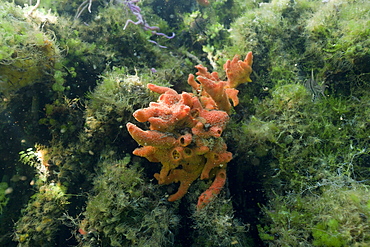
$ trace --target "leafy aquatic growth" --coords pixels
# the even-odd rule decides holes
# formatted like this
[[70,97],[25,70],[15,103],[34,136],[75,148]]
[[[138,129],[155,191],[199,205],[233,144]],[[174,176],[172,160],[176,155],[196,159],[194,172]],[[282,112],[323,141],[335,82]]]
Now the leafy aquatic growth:
[[368,222],[370,215],[370,197],[368,193],[368,187],[357,183],[356,181],[343,179],[343,177],[332,177],[331,180],[325,180],[312,187],[307,195],[290,193],[283,197],[276,197],[271,203],[272,207],[266,207],[262,210],[266,216],[264,221],[265,225],[259,225],[260,236],[264,241],[272,246],[294,246],[298,243],[305,245],[316,246],[342,247],[355,245],[360,246],[367,246],[370,242],[370,228]]
[[9,200],[9,199],[6,195],[6,190],[9,188],[7,183],[5,182],[0,182],[0,215],[3,213],[3,209],[7,204]]
[[110,160],[103,160],[98,164],[99,170],[99,174],[94,180],[94,184],[93,193],[90,194],[83,220],[80,222],[81,246],[101,245],[106,246],[171,246],[179,221],[178,217],[174,213],[173,208],[166,204],[166,202],[157,198],[154,191],[159,187],[145,181],[143,177],[142,172],[138,167],[139,164],[133,164],[130,162],[131,158],[128,154],[124,159],[116,161]]
[[61,218],[63,212],[67,204],[69,204],[68,199],[68,195],[66,195],[66,188],[60,184],[56,184],[51,182],[42,181],[38,183],[40,186],[37,193],[33,195],[27,207],[23,209],[21,218],[15,223],[15,231],[13,239],[15,241],[22,245],[29,246],[41,246],[54,245],[57,232],[62,223]]
[[330,92],[344,95],[348,95],[356,86],[365,84],[368,77],[369,58],[370,54],[369,49],[369,27],[370,20],[369,16],[370,2],[365,0],[357,1],[343,1],[339,0],[321,1],[312,1],[304,0],[300,1],[278,0],[274,0],[264,3],[260,3],[259,7],[249,9],[231,24],[230,38],[232,45],[225,48],[226,53],[232,54],[237,50],[243,49],[248,50],[253,50],[255,55],[259,57],[260,63],[255,67],[258,72],[260,83],[271,88],[275,85],[290,83],[298,81],[303,82],[311,78],[311,71],[325,82]]
[[30,165],[32,167],[37,167],[37,166],[39,163],[40,162],[36,152],[32,149],[34,148],[28,148],[28,149],[24,151],[20,151],[19,153],[20,157],[20,161],[25,164]]
[[[365,246],[370,242],[370,234],[367,224],[368,212],[366,208],[368,204],[369,198],[366,192],[369,188],[367,161],[370,154],[368,146],[368,116],[369,96],[368,92],[358,98],[350,98],[331,96],[322,97],[313,102],[307,89],[301,84],[288,84],[283,86],[279,86],[271,90],[271,96],[257,103],[255,115],[243,124],[242,129],[245,135],[235,134],[241,150],[248,150],[248,156],[244,158],[251,164],[259,164],[266,167],[271,174],[264,182],[269,202],[259,230],[261,239],[272,246],[293,245],[297,242],[317,246],[346,246],[356,243]],[[357,209],[345,208],[352,206]],[[355,198],[356,203],[351,201]]]
[[[162,36],[168,39],[171,39],[175,37],[175,33],[174,33],[170,36],[167,35],[159,32],[160,28],[157,26],[152,26],[148,24],[141,12],[141,8],[137,4],[141,1],[139,0],[117,0],[113,1],[116,2],[119,6],[118,5],[119,8],[123,6],[124,9],[131,11],[132,14],[136,17],[136,21],[134,21],[130,19],[127,20],[123,28],[125,31],[129,23],[131,23],[135,25],[141,26],[144,31],[151,31],[152,36],[153,35]],[[87,0],[89,1],[85,1],[78,7],[77,12],[75,16],[75,19],[79,18],[82,13],[87,9],[91,14],[92,1],[94,0]],[[167,48],[166,46],[162,46],[155,41],[150,39],[148,41],[156,45],[161,48]]]
[[148,90],[146,88],[147,83],[142,80],[138,75],[127,75],[125,68],[120,68],[114,67],[111,71],[107,71],[102,77],[102,82],[98,84],[94,91],[88,95],[90,99],[89,107],[94,111],[100,110],[106,107],[108,108],[104,110],[109,113],[108,107],[112,107],[118,112],[133,112],[137,108],[144,106],[150,99],[148,98],[149,94]]
[[106,139],[105,132],[114,132],[130,119],[134,109],[139,108],[150,102],[152,96],[146,88],[146,83],[136,75],[127,75],[125,68],[113,68],[113,70],[105,73],[102,77],[104,79],[96,86],[95,90],[87,95],[89,99],[89,104],[85,113],[86,119],[85,127],[90,136],[93,134],[96,136],[103,134]]
[[37,82],[41,82],[43,78],[48,78],[48,75],[53,75],[55,67],[60,58],[59,50],[56,45],[54,40],[50,36],[39,30],[38,25],[34,20],[26,15],[26,10],[16,6],[11,3],[2,2],[0,5],[0,67],[1,74],[0,81],[0,91],[5,97],[9,97],[11,93],[16,91],[23,87],[31,85]]
[[194,242],[203,244],[201,245],[207,247],[220,246],[232,246],[236,247],[253,246],[248,237],[247,231],[249,231],[248,226],[244,224],[234,217],[234,213],[231,200],[225,198],[225,194],[214,199],[204,210],[194,212],[191,216],[193,220],[193,227],[195,230],[193,234]]

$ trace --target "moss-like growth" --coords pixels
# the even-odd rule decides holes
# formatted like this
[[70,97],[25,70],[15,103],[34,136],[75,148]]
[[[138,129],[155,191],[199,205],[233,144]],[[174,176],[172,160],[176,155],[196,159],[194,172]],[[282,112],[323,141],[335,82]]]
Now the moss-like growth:
[[111,72],[107,72],[103,77],[103,81],[97,85],[94,91],[88,95],[89,100],[90,100],[85,113],[86,115],[86,122],[85,126],[89,136],[93,135],[96,137],[101,134],[106,137],[107,133],[114,132],[122,126],[132,118],[132,113],[137,109],[141,108],[149,103],[152,97],[150,95],[146,87],[147,83],[142,81],[137,75],[127,75],[125,69],[114,68]]
[[192,216],[194,223],[193,227],[195,230],[193,234],[193,241],[204,246],[253,246],[252,242],[248,234],[248,227],[241,222],[234,218],[234,214],[231,200],[226,199],[224,195],[222,194],[215,198],[212,202],[203,209],[199,211],[194,212]]
[[324,81],[331,93],[337,93],[348,95],[356,86],[365,84],[369,73],[367,62],[370,55],[368,38],[369,31],[367,27],[370,21],[368,13],[370,7],[368,1],[350,1],[344,2],[335,0],[326,2],[318,1],[306,1],[273,0],[265,3],[260,3],[258,7],[249,9],[231,24],[230,37],[233,44],[225,49],[226,58],[218,60],[221,65],[225,59],[236,53],[245,53],[252,50],[259,63],[253,66],[258,76],[258,83],[271,87],[279,83],[291,83],[297,81],[304,81],[311,77],[311,70],[318,76],[319,81]]
[[68,204],[68,197],[65,193],[65,188],[59,184],[49,183],[40,187],[38,192],[32,198],[27,207],[23,210],[24,214],[17,222],[15,226],[15,234],[14,241],[27,246],[49,246],[55,244],[56,240],[56,235],[62,222],[60,218],[62,216],[64,207]]
[[[369,205],[370,197],[368,193],[369,186],[359,184],[355,181],[349,181],[340,177],[331,180],[323,181],[312,187],[307,195],[291,193],[283,197],[278,197],[267,207],[263,211],[269,224],[264,227],[260,225],[260,234],[261,238],[272,246],[296,246],[297,243],[313,246],[328,246],[332,247],[351,246],[367,246],[370,242],[370,229],[369,224],[370,210]],[[322,191],[322,194],[316,191]]]
[[59,50],[52,36],[39,30],[38,24],[31,17],[27,16],[26,10],[12,4],[2,2],[0,6],[0,66],[1,75],[0,80],[0,91],[8,102],[10,94],[26,86],[32,85],[38,82],[42,82],[47,78],[54,73],[55,66],[59,61],[60,57]]
[[[246,135],[241,135],[235,132],[232,138],[240,144],[236,151],[241,153],[245,149],[249,150],[249,160],[256,158],[268,163],[275,172],[275,175],[281,179],[282,191],[289,190],[299,191],[306,186],[327,177],[336,172],[349,176],[356,176],[359,180],[366,179],[367,173],[363,162],[360,157],[368,155],[370,151],[366,146],[366,127],[369,123],[366,119],[367,109],[363,106],[368,104],[369,96],[364,96],[356,100],[332,97],[322,98],[316,102],[312,102],[308,93],[302,85],[294,84],[278,87],[271,92],[272,97],[266,99],[256,106],[256,111],[254,116],[240,127]],[[352,168],[356,166],[356,173],[353,172]]]
[[9,199],[6,195],[6,190],[9,188],[7,183],[5,182],[0,182],[0,216],[3,212],[4,207],[8,204]]
[[[368,230],[365,226],[368,216],[364,217],[362,222],[359,215],[368,215],[365,210],[368,200],[366,194],[367,186],[358,186],[348,187],[347,180],[356,185],[355,179],[364,183],[368,183],[368,169],[365,161],[370,154],[370,150],[367,145],[368,139],[367,128],[369,124],[367,119],[369,96],[367,92],[357,99],[332,96],[321,97],[313,102],[306,88],[300,84],[289,84],[282,86],[278,86],[271,91],[271,97],[267,98],[255,105],[255,114],[240,127],[246,134],[234,133],[232,139],[237,142],[236,153],[242,154],[244,149],[249,151],[242,159],[250,166],[236,168],[240,174],[254,172],[252,167],[258,167],[256,177],[259,171],[265,177],[262,182],[269,201],[267,223],[259,228],[261,240],[274,246],[294,246],[297,242],[317,246],[346,246],[357,243],[361,246],[367,246],[370,236]],[[351,197],[362,203],[355,205],[351,202]],[[360,209],[348,209],[351,205]],[[347,215],[358,210],[362,212]],[[349,218],[348,223],[344,218]]]
[[138,75],[127,75],[125,68],[115,68],[110,72],[106,72],[103,76],[103,81],[95,88],[94,92],[89,95],[90,101],[89,108],[93,111],[102,111],[108,113],[113,110],[105,109],[107,107],[114,107],[116,112],[120,112],[123,116],[125,112],[132,113],[136,109],[141,108],[150,102],[149,92],[146,88],[147,83],[140,79]]
[[168,202],[159,200],[154,191],[159,187],[145,181],[137,165],[130,164],[130,157],[128,154],[125,159],[117,161],[107,160],[102,161],[98,164],[99,170],[99,174],[94,180],[94,187],[89,199],[86,209],[84,213],[84,218],[80,225],[80,233],[83,233],[81,242],[82,246],[90,246],[96,244],[107,246],[172,246],[173,242],[173,238],[180,219],[174,213],[174,208]]
[[15,234],[13,240],[17,242],[21,245],[32,246],[48,246],[56,244],[56,236],[62,223],[62,215],[68,204],[69,195],[66,194],[66,187],[62,185],[50,171],[48,162],[50,157],[46,148],[39,146],[35,152],[31,148],[24,151],[20,152],[20,161],[37,169],[37,175],[33,183],[37,190],[37,191],[31,198],[27,205],[22,211],[22,215],[15,225]]
[[[262,85],[269,85],[272,79],[274,83],[284,80],[292,82],[295,76],[295,66],[296,60],[300,51],[303,40],[295,26],[298,25],[307,13],[307,6],[302,6],[301,2],[294,2],[287,0],[273,0],[273,1],[259,4],[259,6],[248,10],[239,18],[231,24],[230,37],[234,45],[227,47],[227,54],[244,53],[252,50],[259,63],[254,66],[254,70],[261,76],[260,79],[264,79]],[[219,62],[223,62],[224,58]]]
[[56,244],[56,236],[62,223],[61,218],[67,204],[69,204],[67,195],[66,194],[66,189],[61,185],[49,181],[40,186],[37,193],[33,195],[27,207],[23,211],[23,216],[15,223],[15,235],[13,240],[17,242],[21,245],[32,246],[48,246]]

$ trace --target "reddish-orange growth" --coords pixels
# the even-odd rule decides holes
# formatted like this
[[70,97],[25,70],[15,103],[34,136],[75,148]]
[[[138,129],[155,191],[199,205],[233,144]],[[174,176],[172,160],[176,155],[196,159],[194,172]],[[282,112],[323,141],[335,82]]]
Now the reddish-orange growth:
[[235,55],[233,59],[230,61],[229,59],[224,65],[224,69],[226,73],[228,79],[227,84],[229,88],[235,88],[242,83],[249,82],[251,82],[250,75],[252,72],[253,57],[252,52],[249,52],[246,56],[244,60],[244,61],[239,60],[239,56]]
[[223,187],[226,181],[226,169],[222,168],[217,171],[215,179],[211,186],[204,192],[199,196],[197,206],[198,210],[201,209],[207,205],[215,196],[219,194]]
[[198,3],[202,6],[208,6],[209,5],[209,1],[207,0],[197,0]]
[[251,82],[250,75],[252,72],[253,57],[252,52],[248,52],[244,61],[239,60],[239,56],[235,55],[231,61],[229,60],[224,64],[224,68],[227,77],[227,81],[222,81],[219,77],[217,72],[209,73],[206,67],[199,65],[195,66],[198,70],[196,79],[201,83],[196,83],[194,75],[190,74],[188,78],[188,84],[192,86],[195,91],[200,93],[200,98],[203,104],[209,107],[225,111],[230,114],[231,106],[230,99],[235,107],[239,102],[237,95],[239,91],[235,88],[242,83]]
[[161,162],[162,170],[154,175],[160,184],[180,183],[178,190],[175,194],[169,196],[168,201],[174,201],[180,199],[187,193],[189,187],[196,178],[207,179],[216,177],[210,188],[200,196],[198,203],[198,209],[203,208],[216,195],[220,192],[226,181],[226,165],[232,158],[232,154],[227,151],[227,147],[221,135],[227,124],[231,107],[230,100],[232,100],[234,106],[238,103],[237,90],[233,87],[250,80],[249,76],[251,72],[252,53],[249,53],[244,61],[238,61],[236,55],[232,61],[228,61],[224,66],[226,73],[230,78],[226,81],[221,81],[216,72],[209,73],[206,68],[200,65],[196,66],[198,70],[196,81],[194,75],[189,75],[188,82],[195,90],[195,94],[184,92],[180,94],[171,88],[148,84],[148,88],[152,91],[161,94],[157,102],[151,102],[148,108],[137,110],[133,115],[140,122],[150,122],[150,130],[145,131],[131,123],[127,123],[127,128],[132,137],[143,147],[138,148],[132,153],[146,158],[152,162]]

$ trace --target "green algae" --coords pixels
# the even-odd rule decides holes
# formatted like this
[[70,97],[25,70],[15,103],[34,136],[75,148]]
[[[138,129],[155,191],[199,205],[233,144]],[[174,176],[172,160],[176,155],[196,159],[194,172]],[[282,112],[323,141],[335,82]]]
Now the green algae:
[[[254,232],[253,238],[271,246],[367,246],[369,242],[369,149],[369,48],[369,1],[314,1],[302,0],[236,1],[211,1],[211,7],[197,8],[196,1],[176,6],[163,0],[161,8],[151,9],[157,1],[142,1],[140,5],[150,23],[158,23],[164,33],[178,32],[176,38],[165,43],[169,47],[166,51],[148,42],[151,34],[134,25],[122,30],[128,15],[117,5],[93,1],[92,13],[86,11],[76,20],[72,20],[79,3],[64,0],[65,6],[42,0],[43,7],[51,8],[59,15],[56,24],[25,17],[20,8],[10,5],[1,12],[4,45],[0,46],[1,66],[13,76],[12,83],[2,75],[3,94],[20,93],[19,98],[33,92],[27,87],[41,81],[51,81],[40,88],[48,94],[35,97],[33,115],[38,121],[25,123],[29,131],[47,145],[47,177],[36,176],[33,196],[29,199],[24,195],[22,215],[14,217],[14,241],[21,246],[49,246],[57,244],[57,233],[62,233],[69,245],[92,246],[98,245],[121,246],[183,246],[183,242],[207,246],[253,246],[250,229]],[[151,181],[154,165],[128,155],[136,146],[123,127],[132,117],[132,113],[155,99],[146,89],[146,84],[172,85],[178,91],[189,90],[185,79],[196,63],[210,64],[213,69],[219,71],[225,61],[237,54],[243,55],[252,50],[254,55],[252,83],[240,86],[240,105],[234,109],[224,138],[234,157],[228,168],[230,195],[224,192],[202,212],[194,212],[196,198],[205,183],[198,181],[181,202],[170,203],[160,196],[177,189],[175,184],[167,190]],[[172,7],[182,11],[174,12],[181,17],[168,24],[170,13],[161,19],[159,12]],[[314,93],[304,86],[311,77],[321,87],[320,97],[313,97]],[[41,132],[31,130],[38,124],[48,127]],[[15,196],[8,194],[7,212]],[[26,169],[17,163],[17,172],[22,174]],[[253,192],[262,194],[263,200],[257,200]],[[19,67],[31,68],[22,75]],[[58,46],[64,57],[60,62]],[[258,217],[256,206],[263,211]],[[252,187],[256,184],[261,186],[258,191]],[[32,59],[22,57],[27,52]],[[16,21],[10,25],[11,15]],[[12,107],[9,112],[19,111]],[[37,165],[32,168],[37,174]]]
[[5,182],[0,182],[0,216],[3,212],[4,206],[5,208],[7,204],[9,200],[9,199],[6,195],[6,190],[9,188],[7,183]]
[[[369,228],[366,222],[370,212],[367,204],[369,200],[368,187],[360,184],[337,177],[312,187],[307,195],[291,193],[283,197],[277,197],[274,202],[274,209],[266,207],[262,210],[265,213],[270,224],[264,227],[260,226],[261,238],[272,245],[291,246],[298,242],[303,244],[307,244],[313,246],[331,246],[335,247],[356,245],[361,246],[365,246],[370,242],[369,233]],[[317,192],[318,187],[323,192],[319,195]]]
[[[260,63],[254,67],[262,85],[269,85],[279,83],[291,83],[303,79],[309,75],[311,70],[327,83],[327,87],[333,92],[339,92],[343,94],[350,92],[348,86],[356,82],[362,84],[366,81],[361,79],[369,73],[361,64],[369,55],[367,33],[369,7],[367,1],[330,1],[326,4],[319,1],[285,1],[277,0],[266,3],[261,3],[259,7],[248,10],[239,17],[231,26],[230,38],[232,45],[224,49],[229,55],[237,53],[245,53],[252,50],[259,59]],[[352,81],[342,76],[345,73],[354,75]],[[354,23],[358,23],[357,27],[353,27]]]
[[49,77],[48,74],[53,74],[56,64],[59,63],[60,56],[60,52],[55,43],[51,34],[47,34],[39,30],[37,24],[31,20],[31,18],[26,15],[26,11],[21,8],[8,3],[1,3],[0,16],[1,20],[0,29],[0,72],[1,70],[0,87],[1,92],[5,97],[9,98],[11,94],[24,87],[39,83]]
[[203,210],[194,212],[191,217],[194,219],[193,228],[196,230],[193,234],[194,241],[198,243],[202,243],[202,246],[252,246],[252,242],[247,233],[249,229],[247,225],[244,224],[234,217],[233,207],[230,200],[226,199],[224,195],[220,195],[216,198]]
[[171,246],[173,240],[173,236],[178,226],[179,220],[172,207],[152,196],[156,186],[146,182],[143,177],[142,172],[137,165],[130,164],[129,154],[126,159],[117,161],[104,160],[98,164],[100,170],[99,174],[94,180],[94,186],[84,213],[84,219],[79,226],[90,235],[83,236],[84,240],[83,246],[91,246],[96,240],[95,244],[114,246]]

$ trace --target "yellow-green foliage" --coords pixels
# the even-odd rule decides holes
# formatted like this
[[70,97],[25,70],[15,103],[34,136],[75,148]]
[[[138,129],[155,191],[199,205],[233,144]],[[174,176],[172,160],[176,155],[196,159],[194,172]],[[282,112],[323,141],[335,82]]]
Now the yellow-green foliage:
[[305,88],[299,84],[288,84],[272,90],[271,97],[265,99],[257,105],[255,114],[240,127],[246,135],[234,134],[233,139],[238,142],[237,152],[244,150],[249,150],[249,159],[256,157],[263,160],[269,164],[272,170],[276,171],[272,180],[279,181],[282,191],[290,190],[299,191],[308,185],[329,177],[336,173],[347,176],[355,176],[361,180],[367,178],[366,161],[361,157],[368,155],[370,151],[366,144],[368,136],[367,130],[369,123],[367,115],[368,114],[369,96],[367,95],[360,97],[355,100],[331,96],[323,97],[313,103]]
[[[369,45],[370,2],[366,0],[352,1],[331,0],[327,1],[316,0],[312,1],[306,0],[291,1],[287,0],[271,0],[270,2],[260,3],[257,7],[249,9],[231,24],[230,35],[232,45],[226,48],[224,53],[227,57],[231,57],[236,53],[245,53],[251,50],[260,61],[254,65],[260,83],[265,85],[292,82],[303,78],[298,78],[297,72],[301,72],[300,76],[309,76],[311,69],[321,77],[343,73],[360,75],[347,81],[347,85],[359,81],[364,82],[361,77],[368,76],[368,65],[364,65],[370,55]],[[334,80],[346,80],[341,77]],[[334,87],[341,84],[336,81]],[[346,93],[346,89],[341,91]]]
[[[83,12],[79,18],[72,21],[64,16],[60,17],[60,26],[52,27],[59,36],[60,46],[69,52],[66,58],[69,65],[75,67],[80,67],[85,65],[89,65],[95,69],[87,68],[92,73],[101,72],[105,69],[107,62],[118,67],[127,67],[127,72],[132,73],[137,69],[145,68],[148,73],[151,67],[158,68],[164,66],[171,69],[170,63],[171,57],[166,50],[160,48],[147,40],[154,39],[164,46],[174,41],[167,39],[162,36],[152,37],[152,32],[143,30],[142,25],[129,24],[124,31],[123,28],[128,19],[136,20],[127,7],[118,1],[112,1],[108,4],[102,4],[94,0],[92,4],[94,11],[90,13],[87,9]],[[171,34],[168,30],[168,24],[150,11],[146,11],[145,16],[149,23],[160,27],[160,32]],[[68,4],[76,5],[75,0]],[[77,11],[78,4],[74,10]],[[146,5],[140,7],[144,9]],[[81,61],[84,63],[82,66]]]
[[131,117],[134,110],[141,108],[145,105],[149,104],[151,98],[149,92],[146,88],[146,84],[136,75],[127,75],[125,69],[114,68],[112,72],[107,72],[103,77],[103,81],[97,85],[94,91],[89,95],[90,101],[86,113],[86,126],[88,130],[92,132],[97,131],[102,132],[107,131],[103,126],[113,122],[111,121],[122,123],[123,120],[128,121]]
[[103,81],[97,85],[93,93],[89,94],[90,102],[89,106],[93,110],[98,110],[100,109],[108,113],[112,110],[104,109],[106,107],[115,107],[117,112],[122,112],[126,111],[133,112],[135,108],[141,108],[149,102],[149,92],[146,88],[147,83],[141,80],[138,75],[128,75],[124,68],[113,68],[113,71],[108,72],[103,75]]
[[250,144],[257,142],[264,142],[268,141],[271,142],[276,142],[276,138],[278,129],[273,122],[266,122],[256,118],[256,117],[252,116],[249,122],[242,127],[242,129],[245,135],[248,136],[248,140]]
[[7,187],[8,189],[8,184],[5,182],[0,182],[0,215],[2,214],[3,210],[3,209],[7,204],[9,199],[6,195],[6,192],[5,194]]
[[15,224],[15,232],[13,240],[19,243],[20,246],[53,246],[56,242],[56,233],[58,232],[58,228],[62,225],[62,214],[64,213],[69,202],[68,200],[70,195],[66,194],[67,188],[58,181],[50,171],[47,162],[50,157],[46,148],[38,144],[36,152],[31,148],[20,152],[20,161],[25,164],[35,168],[37,175],[34,179],[34,185],[37,190],[31,197],[26,207],[22,209],[22,215]]
[[157,188],[159,187],[145,181],[142,176],[142,172],[138,168],[139,164],[133,165],[130,161],[130,157],[128,154],[125,159],[117,161],[108,160],[104,160],[99,163],[99,173],[94,180],[94,188],[89,198],[84,216],[85,217],[80,226],[83,230],[92,234],[83,236],[82,246],[89,246],[97,239],[91,239],[91,236],[99,236],[100,241],[99,245],[106,246],[171,246],[173,234],[178,226],[178,217],[174,214],[172,206],[165,201],[161,201],[155,196]]
[[[306,28],[308,34],[312,39],[313,42],[320,42],[323,38],[325,42],[322,45],[323,50],[329,53],[342,52],[344,56],[351,58],[358,57],[360,53],[370,54],[369,50],[370,42],[368,38],[370,34],[369,26],[370,24],[370,5],[369,1],[349,1],[334,0],[326,2],[326,4],[317,9],[313,16],[307,21]],[[316,48],[311,47],[316,50],[320,47],[317,47],[318,43],[309,43]]]
[[226,60],[234,56],[235,54],[230,57],[224,56],[223,51],[224,47],[229,45],[229,40],[228,40],[230,24],[232,22],[237,18],[246,10],[251,9],[258,4],[261,0],[253,1],[247,1],[237,0],[233,1],[223,0],[219,0],[215,1],[209,1],[210,5],[205,8],[199,8],[191,9],[192,12],[179,13],[178,15],[182,15],[183,22],[182,33],[190,33],[186,36],[186,40],[191,40],[184,44],[190,48],[186,49],[194,55],[198,57],[204,56],[198,48],[198,47],[202,47],[203,52],[207,53],[207,57],[213,70],[218,70]]
[[[270,202],[269,206],[264,208],[263,210],[269,224],[264,226],[260,225],[260,237],[271,246],[297,246],[298,243],[305,246],[337,247],[354,246],[369,246],[370,242],[370,226],[369,222],[370,216],[370,201],[369,186],[359,184],[355,181],[349,181],[339,177],[327,180],[308,189],[304,195],[291,193],[283,197],[278,197],[274,200]],[[317,192],[322,190],[322,194]]]
[[30,201],[25,209],[23,209],[23,216],[15,223],[15,234],[13,240],[17,242],[22,246],[51,246],[55,244],[56,240],[56,234],[58,231],[58,227],[62,224],[61,217],[65,209],[65,207],[68,203],[68,195],[65,194],[66,190],[62,185],[51,182],[44,182],[37,193],[32,196]]
[[[111,71],[106,72],[102,77],[102,81],[98,84],[93,92],[87,95],[90,100],[85,113],[86,119],[86,131],[97,134],[100,133],[107,133],[111,131],[116,131],[132,118],[132,113],[136,110],[146,106],[157,98],[157,94],[151,93],[147,88],[148,82],[154,83],[158,85],[168,86],[168,83],[160,82],[161,77],[151,74],[142,74],[142,78],[137,75],[127,75],[126,69],[113,67]],[[106,138],[106,134],[104,134],[104,138]]]
[[264,63],[261,58],[269,58],[269,73],[274,74],[270,76],[276,80],[283,78],[290,79],[294,73],[294,62],[298,59],[295,44],[300,42],[300,37],[298,37],[299,30],[296,29],[308,14],[306,10],[310,10],[310,5],[302,5],[302,1],[276,0],[272,0],[271,2],[261,3],[256,7],[248,10],[238,18],[235,22],[231,24],[230,37],[234,45],[228,48],[228,54],[235,54],[246,53],[252,50],[254,54],[260,57],[260,64]]
[[10,93],[19,89],[25,86],[31,85],[37,82],[42,82],[42,79],[49,73],[53,72],[54,65],[58,60],[59,56],[59,52],[53,40],[50,36],[39,30],[39,26],[35,23],[31,17],[27,16],[27,12],[21,8],[10,3],[1,2],[0,6],[0,92],[7,97]]
[[193,227],[195,230],[193,234],[194,242],[200,244],[205,247],[224,246],[234,246],[238,247],[247,246],[251,246],[249,242],[247,233],[249,229],[242,223],[235,219],[231,200],[226,199],[222,193],[212,201],[206,207],[199,211],[195,211],[192,216],[194,223]]
[[358,95],[350,97],[339,97],[334,95],[324,96],[313,101],[307,89],[302,84],[287,84],[271,89],[270,96],[255,104],[256,111],[254,115],[240,126],[245,135],[234,134],[233,138],[238,144],[236,150],[238,154],[248,149],[248,155],[244,156],[245,162],[265,167],[267,178],[263,181],[266,195],[270,199],[268,207],[264,209],[265,215],[259,228],[260,238],[271,246],[297,246],[298,244],[306,246],[369,246],[370,240],[369,215],[370,211],[369,204],[369,171],[367,162],[370,152],[368,145],[368,130],[370,122],[368,118],[370,97],[367,92],[358,90]]

